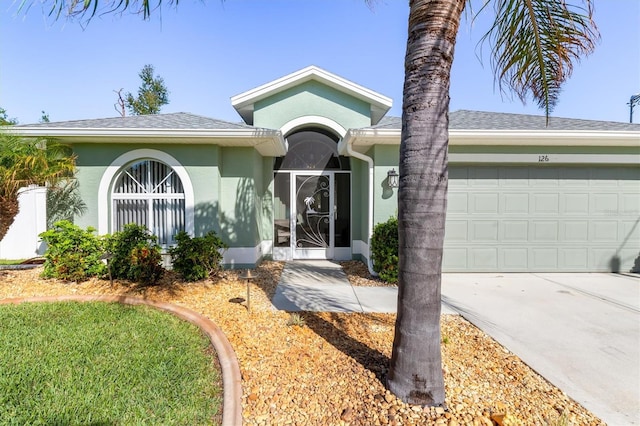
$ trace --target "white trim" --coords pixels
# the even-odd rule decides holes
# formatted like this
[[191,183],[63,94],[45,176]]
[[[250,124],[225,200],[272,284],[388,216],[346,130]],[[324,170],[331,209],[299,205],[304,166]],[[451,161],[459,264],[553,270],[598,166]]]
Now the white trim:
[[556,164],[628,164],[635,165],[640,164],[640,154],[549,154],[542,150],[537,154],[528,153],[516,154],[494,153],[449,153],[449,163],[490,163],[521,164],[549,165]]
[[283,135],[287,135],[291,132],[301,127],[312,125],[318,125],[332,130],[340,136],[340,138],[344,137],[347,132],[345,128],[335,121],[327,117],[312,115],[307,115],[296,118],[284,124],[280,129],[280,130]]
[[121,155],[110,164],[104,172],[100,181],[98,192],[98,233],[103,234],[110,233],[113,225],[109,220],[109,206],[110,196],[114,179],[117,174],[124,166],[133,161],[143,159],[151,159],[160,161],[171,167],[182,181],[184,191],[185,207],[185,230],[189,235],[194,236],[194,210],[195,200],[193,187],[189,176],[185,168],[172,156],[162,151],[151,149],[137,149],[128,152]]
[[273,247],[273,251],[272,254],[273,260],[278,261],[286,261],[293,260],[292,253],[292,249],[289,247]]
[[360,240],[353,240],[352,245],[352,253],[355,254],[360,254],[364,256],[364,257],[368,259],[369,250],[367,242]]
[[261,251],[261,244],[259,244],[254,247],[233,247],[226,250],[223,255],[223,264],[233,267],[236,265],[256,264],[261,256],[260,249]]
[[[352,146],[353,138],[343,138],[341,142],[342,146],[339,144],[338,149],[340,153],[343,147],[347,154],[368,163],[368,214],[367,241],[370,242],[373,234],[374,224],[374,210],[375,206],[374,201],[374,160],[370,157],[360,152],[355,151]],[[378,276],[373,269],[372,260],[367,251],[367,265],[369,272],[372,276]],[[366,247],[369,248],[369,242]]]
[[351,247],[335,247],[334,249],[333,260],[340,261],[347,261],[352,259],[352,252]]
[[268,254],[272,254],[273,246],[273,241],[271,240],[262,240],[260,244],[260,252],[263,256]]
[[[640,147],[640,132],[636,131],[562,131],[540,130],[458,130],[449,130],[449,146],[510,146],[514,147],[535,146],[594,147]],[[338,148],[340,153],[344,154],[347,145],[351,145],[354,150],[365,153],[372,145],[399,145],[401,141],[401,129],[349,129]]]
[[284,155],[286,149],[283,137],[280,131],[260,128],[240,129],[167,129],[132,128],[82,128],[48,127],[25,127],[15,128],[17,134],[27,137],[53,137],[69,143],[76,141],[86,143],[152,143],[156,145],[164,143],[197,144],[204,144],[208,143],[220,146],[230,146],[253,147],[263,156],[277,156]]

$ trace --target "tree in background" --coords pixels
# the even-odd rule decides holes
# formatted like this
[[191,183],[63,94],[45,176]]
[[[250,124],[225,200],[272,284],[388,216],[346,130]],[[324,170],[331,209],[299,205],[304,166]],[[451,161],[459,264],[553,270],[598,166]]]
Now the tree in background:
[[0,241],[3,239],[19,211],[18,195],[20,189],[30,185],[49,186],[54,186],[63,179],[72,177],[75,170],[75,158],[72,153],[70,147],[51,141],[40,139],[25,139],[3,129],[0,133]]
[[125,104],[131,115],[137,115],[158,114],[162,106],[169,103],[168,95],[168,91],[161,76],[154,76],[154,67],[148,64],[143,67],[139,74],[142,83],[138,90],[137,97],[135,97],[129,91],[125,96]]
[[[468,0],[410,0],[408,35],[406,48],[398,200],[399,258],[398,311],[388,383],[389,389],[403,401],[417,405],[443,405],[445,396],[440,344],[441,275],[448,183],[448,124],[450,73],[461,15]],[[573,0],[581,6],[570,5],[568,0],[484,0],[482,10],[493,4],[495,19],[493,26],[483,39],[492,44],[492,66],[500,87],[514,92],[523,100],[531,95],[548,117],[558,99],[561,87],[571,74],[573,63],[592,52],[599,36],[592,18],[592,0]],[[101,0],[53,0],[52,13],[93,17]],[[131,0],[108,5],[109,11],[122,11],[128,8],[148,19],[153,7],[159,6],[163,1]],[[179,0],[164,0],[171,4],[177,4]]]
[[13,125],[17,124],[18,121],[14,118],[9,118],[5,109],[1,107],[0,108],[0,126],[4,126]]

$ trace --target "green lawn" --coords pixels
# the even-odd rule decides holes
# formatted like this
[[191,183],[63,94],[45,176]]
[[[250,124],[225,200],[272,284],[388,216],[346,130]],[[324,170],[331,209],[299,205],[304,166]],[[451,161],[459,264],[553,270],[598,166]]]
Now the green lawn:
[[63,302],[59,303],[26,303],[19,305],[0,305],[0,425],[90,425],[171,424],[190,425],[213,424],[221,419],[222,394],[220,374],[212,359],[214,354],[209,341],[198,328],[171,315],[148,307],[96,302],[92,303]]
[[26,259],[0,259],[0,265],[15,265],[19,264]]

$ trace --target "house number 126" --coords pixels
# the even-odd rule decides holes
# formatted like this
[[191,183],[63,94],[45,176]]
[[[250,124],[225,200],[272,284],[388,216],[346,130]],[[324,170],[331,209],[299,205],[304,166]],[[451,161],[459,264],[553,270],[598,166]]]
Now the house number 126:
[[538,162],[549,162],[549,156],[547,155],[539,155],[538,158]]

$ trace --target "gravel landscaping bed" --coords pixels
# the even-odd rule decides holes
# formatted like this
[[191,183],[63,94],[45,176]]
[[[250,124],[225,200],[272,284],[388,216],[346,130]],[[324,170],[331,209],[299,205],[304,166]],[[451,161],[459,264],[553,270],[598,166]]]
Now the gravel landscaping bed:
[[[385,390],[384,384],[392,345],[395,314],[377,314],[302,313],[299,317],[272,309],[271,300],[284,264],[277,262],[265,262],[255,270],[257,278],[251,282],[251,312],[246,307],[247,284],[239,278],[240,271],[226,271],[220,279],[191,284],[179,282],[170,272],[157,287],[141,287],[127,283],[93,280],[78,284],[38,278],[41,270],[0,271],[0,298],[72,294],[123,294],[169,302],[187,307],[208,317],[226,334],[238,357],[242,374],[244,423],[248,425],[493,425],[600,425],[601,421],[534,372],[518,358],[459,316],[444,315],[442,319],[442,348],[447,402],[447,408],[425,408],[403,404]],[[366,285],[370,277],[357,264],[345,266],[350,279],[359,281],[357,285]],[[383,285],[374,279],[368,285]]]

